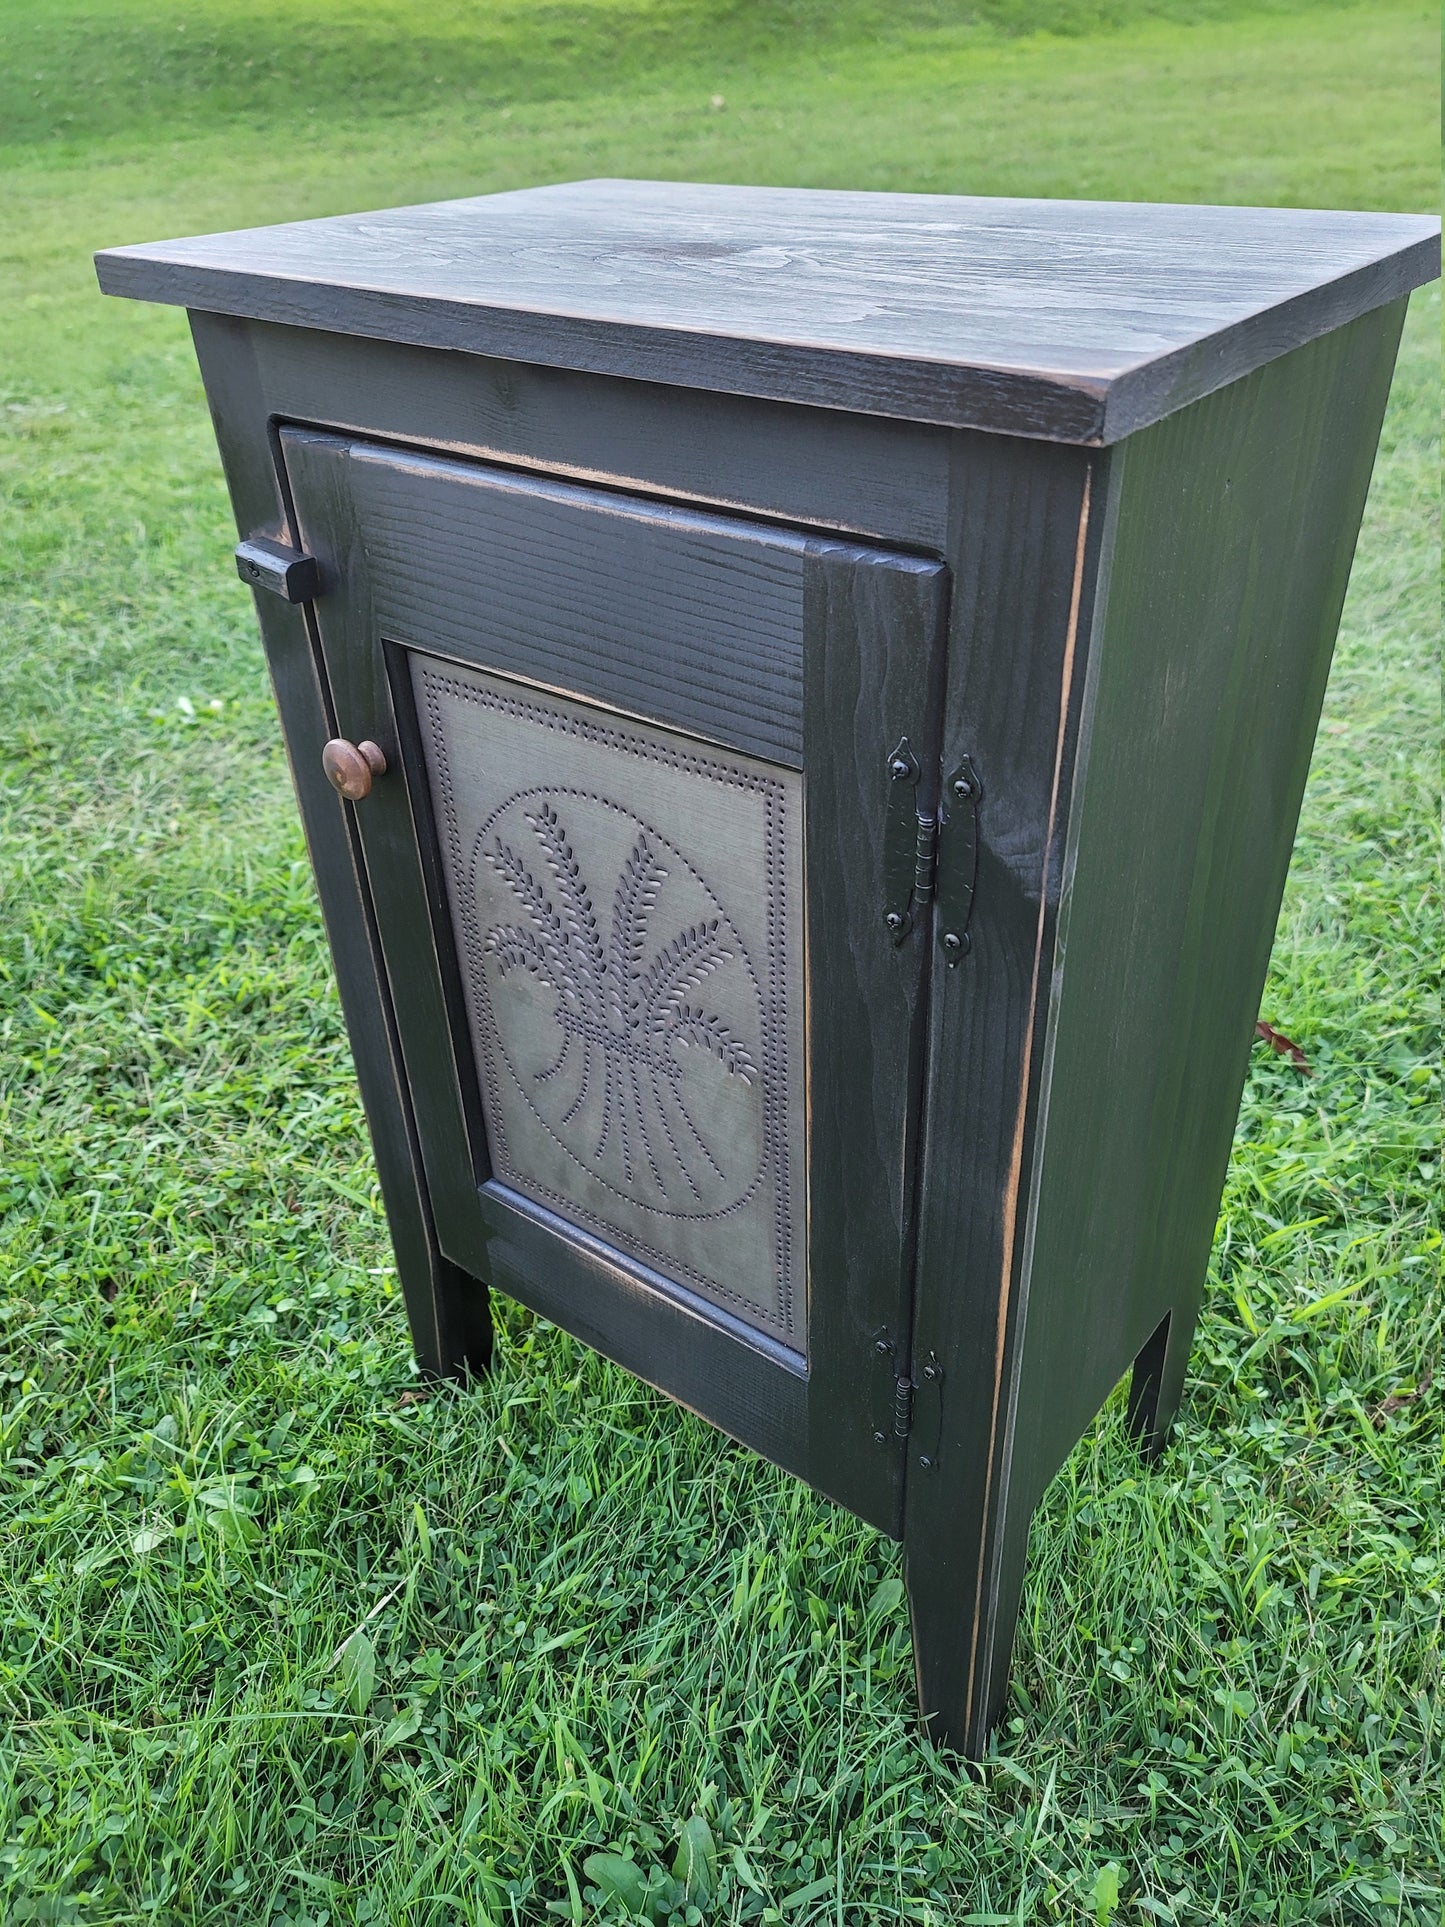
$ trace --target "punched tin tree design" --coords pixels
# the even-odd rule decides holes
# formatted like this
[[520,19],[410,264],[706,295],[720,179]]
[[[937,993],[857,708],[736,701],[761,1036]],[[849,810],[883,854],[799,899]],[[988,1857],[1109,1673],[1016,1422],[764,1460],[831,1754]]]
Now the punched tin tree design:
[[664,1286],[683,1289],[802,1350],[798,1195],[802,1184],[802,993],[797,780],[790,773],[462,669],[414,658],[418,705],[446,856],[448,888],[496,1179],[605,1239]]

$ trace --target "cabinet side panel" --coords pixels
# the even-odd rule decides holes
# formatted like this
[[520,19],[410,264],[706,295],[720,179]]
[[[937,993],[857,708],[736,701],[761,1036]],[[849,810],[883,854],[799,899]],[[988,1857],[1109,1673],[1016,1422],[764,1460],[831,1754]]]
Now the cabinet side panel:
[[1401,302],[1303,348],[1139,435],[1114,456],[1117,520],[1111,566],[1096,611],[1067,844],[1024,1260],[1012,1435],[1004,1453],[1015,1504],[1032,1505],[1117,1381],[1166,1314],[1190,1326],[1198,1306],[1268,959],[1403,317]]

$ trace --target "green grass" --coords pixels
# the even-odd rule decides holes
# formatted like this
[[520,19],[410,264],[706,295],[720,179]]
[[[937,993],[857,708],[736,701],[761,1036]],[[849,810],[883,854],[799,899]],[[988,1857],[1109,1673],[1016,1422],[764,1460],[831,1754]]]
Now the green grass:
[[24,5],[0,0],[9,58],[0,85],[8,222],[0,268],[0,892],[0,1523],[0,1920],[18,1922],[517,1924],[600,1919],[582,1864],[604,1846],[667,1867],[689,1816],[707,1815],[721,1870],[709,1923],[1440,1922],[1442,1512],[1440,1286],[1437,965],[1438,299],[1418,297],[1410,319],[1264,1006],[1308,1050],[1315,1076],[1256,1051],[1178,1440],[1158,1469],[1140,1469],[1112,1405],[1055,1484],[1037,1520],[1011,1699],[993,1759],[974,1778],[917,1736],[895,1549],[541,1323],[504,1306],[497,1372],[479,1389],[419,1399],[321,933],[203,404],[180,316],[100,301],[89,275],[94,244],[602,172],[933,189],[1426,207],[1436,192],[1434,21],[1425,8],[1003,0],[906,6],[462,5]]
[[323,104],[327,115],[393,116],[459,100],[471,111],[598,93],[619,84],[656,91],[664,77],[687,86],[795,57],[801,49],[849,58],[866,42],[941,29],[954,44],[1040,33],[1075,35],[1145,19],[1225,21],[1263,11],[1285,17],[1319,11],[1318,0],[977,0],[965,9],[944,0],[790,0],[766,7],[750,0],[555,0],[434,1],[424,9],[411,0],[314,0],[303,10],[265,0],[210,0],[200,9],[160,5],[154,0],[56,0],[42,10],[7,0],[10,57],[0,78],[0,129],[6,142],[93,146],[98,138],[143,139],[214,130],[219,123],[280,125]]

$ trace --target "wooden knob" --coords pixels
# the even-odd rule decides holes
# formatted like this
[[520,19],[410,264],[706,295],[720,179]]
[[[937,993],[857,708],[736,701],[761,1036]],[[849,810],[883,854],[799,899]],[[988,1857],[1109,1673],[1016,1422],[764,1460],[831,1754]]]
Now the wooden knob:
[[333,739],[323,747],[322,762],[324,773],[340,795],[354,802],[364,799],[371,791],[373,779],[385,773],[387,765],[383,752],[373,741],[365,740],[356,746],[344,739]]

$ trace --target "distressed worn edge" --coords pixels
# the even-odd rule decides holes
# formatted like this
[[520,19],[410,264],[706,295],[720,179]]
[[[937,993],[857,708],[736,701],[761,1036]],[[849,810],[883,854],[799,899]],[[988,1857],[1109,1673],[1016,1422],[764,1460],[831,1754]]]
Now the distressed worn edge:
[[1237,321],[1186,347],[1109,376],[1072,378],[1004,367],[967,365],[598,320],[169,261],[152,246],[100,251],[94,258],[100,287],[107,294],[333,332],[673,385],[1086,446],[1102,446],[1121,439],[1308,341],[1408,292],[1439,274],[1438,232]]

